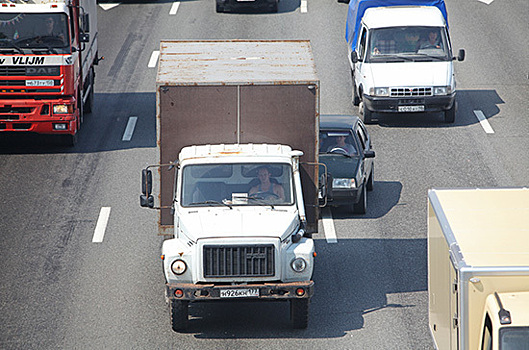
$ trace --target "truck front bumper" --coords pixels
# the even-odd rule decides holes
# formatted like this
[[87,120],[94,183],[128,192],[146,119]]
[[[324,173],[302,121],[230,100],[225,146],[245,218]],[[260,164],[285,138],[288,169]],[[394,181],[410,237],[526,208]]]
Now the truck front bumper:
[[[424,96],[415,98],[411,97],[376,97],[365,95],[362,98],[366,108],[372,112],[387,113],[402,113],[425,112],[436,112],[445,111],[451,108],[455,101],[455,92],[454,94],[443,96]],[[422,110],[412,110],[414,109],[424,109]]]
[[[303,282],[279,283],[265,283],[238,285],[193,284],[191,283],[166,284],[166,294],[169,299],[193,301],[222,300],[229,300],[233,301],[234,299],[243,300],[278,300],[301,299],[306,299],[312,297],[314,290],[314,281],[301,281]],[[250,297],[221,297],[221,290],[246,290],[249,289],[258,289],[260,296]],[[303,291],[302,295],[298,292]],[[175,295],[181,295],[179,298]]]

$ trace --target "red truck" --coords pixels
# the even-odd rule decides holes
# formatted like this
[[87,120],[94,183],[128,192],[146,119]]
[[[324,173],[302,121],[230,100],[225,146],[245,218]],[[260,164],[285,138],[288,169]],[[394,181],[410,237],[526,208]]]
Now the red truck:
[[42,0],[16,1],[0,0],[0,133],[13,132],[48,134],[58,135],[66,145],[74,145],[83,120],[83,114],[92,112],[94,100],[94,66],[99,63],[97,44],[97,7],[96,0]]

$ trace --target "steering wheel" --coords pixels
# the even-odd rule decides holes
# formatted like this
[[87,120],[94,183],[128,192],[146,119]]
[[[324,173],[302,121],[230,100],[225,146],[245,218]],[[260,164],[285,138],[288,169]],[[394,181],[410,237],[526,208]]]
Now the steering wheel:
[[278,199],[280,198],[277,194],[269,192],[264,192],[260,191],[262,192],[257,192],[250,194],[249,193],[249,198],[262,199]]
[[349,155],[349,153],[343,148],[339,147],[335,147],[333,148],[328,152],[330,153],[334,153],[338,154]]

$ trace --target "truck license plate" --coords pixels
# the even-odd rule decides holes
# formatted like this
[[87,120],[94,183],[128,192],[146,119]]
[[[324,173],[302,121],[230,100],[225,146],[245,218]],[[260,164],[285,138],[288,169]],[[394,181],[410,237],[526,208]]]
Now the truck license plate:
[[220,297],[223,298],[234,298],[255,297],[259,297],[259,289],[255,288],[252,288],[248,289],[224,289],[220,290]]
[[414,106],[398,106],[398,112],[424,112],[424,105],[416,105]]
[[41,86],[54,86],[54,81],[52,80],[26,80],[26,86],[36,87]]

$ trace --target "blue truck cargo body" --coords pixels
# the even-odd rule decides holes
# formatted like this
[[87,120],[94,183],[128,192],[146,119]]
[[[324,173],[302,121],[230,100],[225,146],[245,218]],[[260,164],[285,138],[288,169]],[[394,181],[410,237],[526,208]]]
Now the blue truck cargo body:
[[448,27],[447,13],[444,0],[350,0],[346,24],[346,40],[349,46],[354,50],[357,43],[358,32],[361,27],[361,21],[364,14],[368,8],[377,7],[400,6],[435,6],[441,11],[444,17]]

